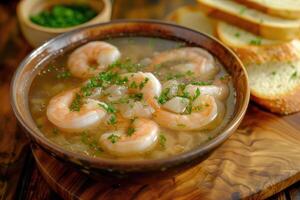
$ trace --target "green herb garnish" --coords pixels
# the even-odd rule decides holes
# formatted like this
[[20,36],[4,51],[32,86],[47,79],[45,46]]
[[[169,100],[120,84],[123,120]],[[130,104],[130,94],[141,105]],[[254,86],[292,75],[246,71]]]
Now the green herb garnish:
[[157,99],[157,100],[159,104],[163,104],[167,102],[169,100],[168,95],[170,91],[170,88],[166,88],[166,89],[162,91],[160,95]]
[[95,151],[96,153],[100,153],[103,152],[101,148],[98,147],[98,143],[97,140],[90,138],[87,132],[85,131],[81,133],[81,142],[86,145],[91,149]]
[[133,99],[135,101],[141,101],[143,98],[143,93],[135,93],[137,94],[133,94],[129,95],[129,98]]
[[297,71],[295,71],[291,76],[290,78],[292,79],[296,79],[297,77]]
[[56,78],[61,79],[65,79],[71,77],[71,73],[68,71],[64,71],[59,73],[58,73],[56,77]]
[[56,135],[59,133],[59,130],[56,128],[53,128],[52,132],[55,136]]
[[129,88],[133,89],[137,89],[138,87],[137,83],[134,81],[129,85]]
[[240,37],[240,33],[238,32],[236,32],[234,36],[238,38]]
[[207,140],[209,141],[213,139],[213,137],[212,136],[208,136]]
[[240,14],[244,14],[247,9],[246,7],[242,7],[239,12]]
[[186,46],[186,43],[182,42],[178,43],[177,43],[175,47],[176,48],[181,48]]
[[88,21],[97,15],[97,12],[87,5],[82,5],[79,4],[75,5],[56,5],[47,10],[42,11],[37,14],[30,17],[30,20],[34,23],[45,27],[58,28],[64,28],[78,25],[84,23]]
[[121,69],[126,71],[127,72],[135,72],[141,70],[143,67],[144,66],[139,63],[134,63],[130,60],[132,59],[127,58],[126,60],[122,62],[119,60],[115,61],[115,62],[108,66],[108,70],[111,70],[115,68]]
[[194,75],[194,73],[192,71],[188,70],[187,72],[183,73],[179,73],[173,74],[175,73],[170,73],[166,75],[166,80],[170,80],[175,79],[183,78],[185,77]]
[[139,89],[142,89],[146,84],[149,80],[150,79],[146,77],[140,84],[139,87]]
[[43,125],[41,124],[37,124],[37,128],[41,130],[43,127]]
[[80,107],[83,105],[82,98],[80,94],[76,93],[76,95],[69,108],[71,112],[72,111],[76,111],[78,112],[80,111]]
[[273,71],[272,70],[271,75],[275,76],[273,75],[276,75],[276,71]]
[[200,95],[201,93],[199,88],[197,88],[195,92],[195,94],[192,98],[191,100],[193,101],[197,99]]
[[209,85],[213,84],[209,82],[199,81],[197,82],[193,82],[191,83],[192,85],[203,86]]
[[165,136],[161,134],[160,133],[158,140],[159,138],[159,143],[162,148],[165,148],[165,144],[167,140]]
[[107,104],[109,103],[105,104],[97,104],[108,112],[106,113],[116,113],[116,111],[115,107],[111,104]]
[[261,45],[262,41],[262,39],[260,38],[255,38],[257,39],[250,40],[249,44],[252,45]]
[[117,120],[116,115],[114,114],[112,114],[108,121],[108,124],[112,125],[116,124]]
[[117,142],[120,138],[120,136],[113,134],[112,134],[106,138],[112,142],[110,143],[114,143],[113,144]]
[[135,131],[136,130],[132,127],[130,127],[127,132],[127,136],[132,136],[132,135]]
[[177,124],[178,127],[186,127],[186,125],[184,124]]

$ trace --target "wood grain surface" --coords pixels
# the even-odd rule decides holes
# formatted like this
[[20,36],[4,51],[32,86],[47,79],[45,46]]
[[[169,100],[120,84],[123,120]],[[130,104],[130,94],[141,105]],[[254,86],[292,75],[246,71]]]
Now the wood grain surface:
[[17,25],[17,21],[14,15],[15,4],[16,2],[12,0],[9,5],[0,5],[0,199],[5,199],[7,200],[16,198],[16,193],[22,169],[24,164],[25,158],[27,152],[26,145],[28,141],[24,134],[22,133],[17,125],[17,121],[12,111],[10,104],[10,98],[9,94],[10,90],[10,82],[14,71],[23,58],[26,56],[31,49],[21,36]]
[[245,198],[256,199],[264,199],[280,191],[294,183],[300,179],[300,113],[286,117],[280,117],[263,111],[254,105],[251,105],[243,122],[238,131],[206,160],[198,165],[179,175],[167,180],[158,180],[152,184],[121,183],[117,180],[105,181],[94,181],[83,174],[49,156],[41,150],[35,148],[33,151],[37,164],[43,176],[56,192],[66,199],[117,199],[121,197],[125,199],[220,199],[241,199]]

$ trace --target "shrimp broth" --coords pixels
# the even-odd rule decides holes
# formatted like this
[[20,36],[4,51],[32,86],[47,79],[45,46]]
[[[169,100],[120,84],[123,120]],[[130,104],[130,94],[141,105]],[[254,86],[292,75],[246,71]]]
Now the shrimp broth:
[[[97,71],[97,63],[89,62],[88,70],[97,72],[94,77],[75,77],[68,66],[68,60],[72,51],[67,54],[61,55],[40,71],[32,83],[29,96],[29,104],[32,116],[38,127],[45,136],[55,143],[70,151],[79,153],[94,157],[102,157],[118,159],[153,159],[166,157],[188,151],[212,139],[221,131],[231,118],[234,108],[234,91],[230,77],[217,59],[213,58],[215,72],[206,76],[198,75],[194,63],[188,60],[193,59],[194,50],[186,49],[186,43],[157,38],[139,37],[122,37],[109,39],[104,41],[116,47],[119,51],[121,56],[107,64],[105,68]],[[90,109],[84,107],[88,99],[92,99],[104,113],[97,125],[73,130],[58,126],[49,119],[47,112],[50,100],[63,92],[78,88],[67,110],[61,111],[59,104],[52,115],[64,116],[67,112],[69,118],[80,115],[83,109]],[[174,122],[173,115],[179,119],[184,116],[188,118],[197,112],[202,112],[210,105],[194,106],[193,102],[206,93],[206,86],[217,85],[221,84],[225,85],[228,94],[221,98],[214,97],[217,108],[217,115],[202,127],[189,130],[189,125],[182,122]],[[149,142],[140,135],[152,128],[153,124],[158,127],[149,144],[137,144]],[[139,81],[129,81],[135,72],[152,73],[152,75]],[[147,119],[146,123],[154,122],[147,127],[141,128],[132,125],[140,118]],[[153,79],[160,81],[153,83],[156,88],[152,102],[148,101],[151,87],[149,83]],[[188,85],[195,86],[194,93],[189,93],[186,89]],[[157,116],[157,109],[163,111],[166,115]],[[124,147],[129,153],[125,155],[119,152]],[[157,120],[165,116],[168,118],[170,113],[170,119]],[[130,153],[130,149],[137,145],[137,148]],[[117,144],[121,146],[119,150],[114,149]],[[197,125],[197,120],[188,122]],[[76,125],[84,122],[77,120]],[[128,143],[120,145],[123,140]],[[148,83],[150,90],[145,89]],[[82,59],[79,55],[76,59]],[[141,137],[140,141],[135,139]],[[200,52],[199,56],[203,56]],[[175,123],[172,127],[168,127]]]

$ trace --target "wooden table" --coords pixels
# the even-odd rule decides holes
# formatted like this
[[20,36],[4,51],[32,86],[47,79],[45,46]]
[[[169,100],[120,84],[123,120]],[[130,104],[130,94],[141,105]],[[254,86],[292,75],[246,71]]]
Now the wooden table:
[[[23,38],[20,32],[15,14],[17,0],[1,1],[0,8],[0,97],[0,187],[0,199],[61,199],[49,187],[40,174],[36,166],[32,156],[29,150],[28,140],[18,125],[10,107],[9,92],[9,85],[13,72],[21,61],[32,49]],[[172,0],[170,4],[170,0],[133,0],[129,1],[119,0],[114,1],[112,19],[123,18],[154,18],[159,19],[164,18],[167,13],[179,6],[193,2],[193,0]],[[285,190],[280,192],[269,199],[288,199],[293,200],[300,199],[300,181]]]

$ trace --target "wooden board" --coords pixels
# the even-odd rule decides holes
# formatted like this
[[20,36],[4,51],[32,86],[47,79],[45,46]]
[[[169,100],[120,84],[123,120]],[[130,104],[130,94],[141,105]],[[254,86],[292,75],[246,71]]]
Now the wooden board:
[[237,132],[219,148],[214,152],[210,156],[207,160],[181,174],[170,179],[162,180],[158,177],[157,182],[145,184],[129,183],[122,183],[112,180],[110,182],[104,181],[96,181],[92,180],[85,175],[69,167],[49,156],[39,149],[33,149],[33,151],[37,164],[43,176],[53,189],[66,199],[121,199],[156,199],[237,199],[246,198],[261,199],[266,198],[284,189],[290,185],[300,180],[300,113],[285,117],[281,117],[268,113],[253,105],[248,110],[246,116]]

